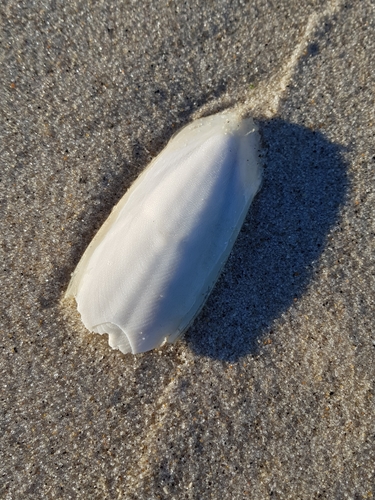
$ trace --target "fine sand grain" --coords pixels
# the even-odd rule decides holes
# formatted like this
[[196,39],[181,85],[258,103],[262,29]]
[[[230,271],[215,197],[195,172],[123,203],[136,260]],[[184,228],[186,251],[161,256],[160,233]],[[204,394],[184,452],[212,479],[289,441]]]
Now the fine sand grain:
[[[0,498],[5,500],[52,499],[192,499],[196,500],[289,499],[370,499],[375,497],[375,309],[374,305],[375,275],[375,8],[372,0],[333,2],[314,0],[209,2],[202,0],[168,2],[144,1],[65,2],[58,0],[11,2],[1,5],[0,86],[1,333]],[[216,288],[184,340],[137,357],[109,349],[106,338],[86,332],[73,303],[61,302],[72,272],[89,242],[130,184],[179,128],[194,118],[235,106],[256,117],[263,137],[265,160],[264,181]]]

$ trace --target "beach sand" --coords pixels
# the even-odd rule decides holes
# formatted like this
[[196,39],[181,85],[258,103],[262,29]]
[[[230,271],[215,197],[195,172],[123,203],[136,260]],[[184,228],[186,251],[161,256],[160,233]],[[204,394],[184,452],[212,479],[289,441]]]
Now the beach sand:
[[[0,116],[1,120],[0,190],[1,230],[1,335],[0,498],[5,499],[290,499],[358,499],[375,497],[375,237],[375,9],[373,1],[225,2],[67,2],[47,1],[8,2],[2,7]],[[262,134],[265,159],[264,180],[221,277],[198,319],[180,342],[136,356],[109,349],[106,337],[92,334],[83,327],[73,302],[61,302],[70,276],[89,242],[131,183],[166,144],[174,132],[194,118],[238,105],[256,117]]]

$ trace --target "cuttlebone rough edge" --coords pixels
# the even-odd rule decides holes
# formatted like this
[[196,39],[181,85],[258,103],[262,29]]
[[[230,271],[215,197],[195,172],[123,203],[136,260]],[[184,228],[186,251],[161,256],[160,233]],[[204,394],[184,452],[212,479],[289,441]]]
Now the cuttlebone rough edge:
[[262,170],[259,159],[259,133],[251,118],[243,119],[236,111],[220,113],[194,121],[175,134],[162,152],[157,156],[137,179],[115,207],[86,250],[73,274],[65,297],[75,297],[82,320],[88,330],[109,336],[109,345],[124,352],[139,353],[158,347],[165,341],[173,342],[187,329],[201,309],[214,285],[238,235],[250,205],[261,183]]

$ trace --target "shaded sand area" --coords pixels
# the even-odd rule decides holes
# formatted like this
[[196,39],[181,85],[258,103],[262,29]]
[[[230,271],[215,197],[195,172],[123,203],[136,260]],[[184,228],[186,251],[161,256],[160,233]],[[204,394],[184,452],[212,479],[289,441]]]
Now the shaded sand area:
[[[8,2],[1,6],[0,173],[1,246],[0,471],[0,499],[266,499],[358,499],[375,497],[375,362],[375,102],[375,7],[373,1],[223,2],[64,2]],[[265,165],[263,186],[252,207],[224,271],[204,309],[182,341],[136,357],[109,349],[106,338],[86,332],[73,304],[60,302],[71,275],[85,248],[127,188],[179,128],[194,118],[237,105],[257,118],[263,138]]]

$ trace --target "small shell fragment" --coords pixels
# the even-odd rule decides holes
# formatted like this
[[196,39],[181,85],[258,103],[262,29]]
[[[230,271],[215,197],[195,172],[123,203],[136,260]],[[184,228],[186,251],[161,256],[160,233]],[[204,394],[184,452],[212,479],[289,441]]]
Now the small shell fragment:
[[259,159],[259,134],[251,118],[243,119],[236,111],[222,113],[196,120],[177,133],[137,179],[115,207],[84,253],[73,275],[65,297],[75,297],[82,320],[88,331],[109,334],[109,346],[125,353],[137,353],[147,351],[159,346],[164,342],[173,342],[187,329],[201,309],[214,285],[239,233],[249,207],[261,183],[261,167]]

